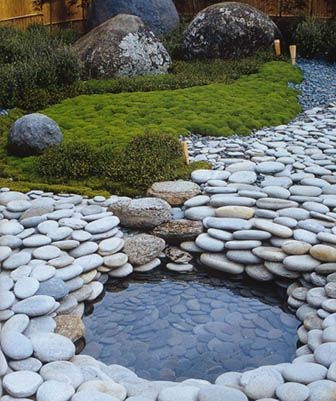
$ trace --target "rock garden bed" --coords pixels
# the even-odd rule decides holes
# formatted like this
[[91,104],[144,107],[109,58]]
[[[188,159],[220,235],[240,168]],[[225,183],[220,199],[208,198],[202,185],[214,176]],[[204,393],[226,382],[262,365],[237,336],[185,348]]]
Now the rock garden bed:
[[[37,400],[114,400],[149,401],[192,400],[205,401],[224,400],[241,401],[262,399],[328,401],[333,399],[335,391],[336,346],[335,268],[336,263],[334,145],[336,130],[336,108],[332,106],[308,111],[291,124],[258,132],[243,141],[238,137],[227,139],[208,139],[207,146],[199,139],[192,138],[191,157],[208,156],[217,170],[196,170],[191,177],[202,188],[202,194],[191,197],[180,207],[171,208],[165,200],[141,200],[138,208],[131,199],[117,197],[86,199],[81,196],[57,195],[35,191],[25,194],[13,192],[3,188],[0,195],[2,221],[0,225],[2,270],[1,275],[1,373],[4,394],[22,398],[36,396]],[[229,372],[218,375],[214,385],[200,377],[178,383],[167,381],[150,381],[119,365],[107,365],[89,356],[77,355],[73,341],[57,333],[64,332],[73,339],[82,335],[80,320],[84,312],[84,303],[99,298],[108,276],[114,279],[125,277],[134,271],[147,272],[159,265],[163,249],[171,260],[167,267],[173,271],[185,272],[193,269],[196,256],[207,269],[235,275],[246,274],[255,280],[272,281],[287,289],[288,304],[302,324],[296,332],[301,343],[292,362],[264,366],[243,372]],[[164,240],[147,233],[128,231],[125,238],[119,224],[133,209],[133,221],[128,221],[128,226],[148,226],[150,208],[162,218],[155,230],[177,236],[173,230],[180,224],[189,227],[179,247],[167,249]]]

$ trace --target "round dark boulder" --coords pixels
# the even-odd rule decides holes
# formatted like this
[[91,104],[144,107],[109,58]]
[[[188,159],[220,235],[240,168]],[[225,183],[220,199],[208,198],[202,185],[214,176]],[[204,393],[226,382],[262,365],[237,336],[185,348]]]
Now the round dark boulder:
[[89,5],[88,12],[88,27],[91,29],[99,25],[109,19],[118,14],[131,14],[140,17],[155,34],[160,35],[172,32],[179,22],[179,17],[175,6],[173,0],[95,0]]
[[273,43],[275,38],[280,37],[280,33],[277,27],[271,19],[265,14],[253,7],[249,5],[236,2],[227,2],[213,5],[206,8],[199,13],[190,24],[184,33],[183,45],[186,55],[189,59],[198,58],[239,58],[253,55],[259,50],[270,48]]
[[63,138],[60,128],[55,121],[45,115],[38,113],[34,113],[23,116],[14,123],[10,131],[8,145],[10,152],[19,156],[27,156],[41,154],[46,149],[60,144]]
[[75,47],[84,63],[88,75],[95,78],[133,76],[167,73],[171,60],[167,51],[163,45],[154,34],[143,22],[140,18],[132,15],[124,14],[119,14],[100,25],[82,37],[75,43]]

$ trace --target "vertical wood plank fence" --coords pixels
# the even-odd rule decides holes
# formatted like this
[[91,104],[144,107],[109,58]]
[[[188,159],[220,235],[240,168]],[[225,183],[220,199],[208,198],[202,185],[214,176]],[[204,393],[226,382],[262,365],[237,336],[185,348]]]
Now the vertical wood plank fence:
[[[293,0],[239,0],[243,3],[246,3],[262,11],[272,17],[287,17],[308,16],[327,19],[336,17],[336,0],[306,0],[306,6],[300,9],[295,9],[292,4],[293,4]],[[175,0],[176,6],[180,14],[187,20],[191,18],[201,10],[210,5],[218,3],[220,0]]]
[[[0,0],[0,25],[15,25],[19,27],[24,28],[33,23],[39,23],[50,26],[69,27],[82,31],[85,31],[86,11],[82,4],[82,0],[77,0],[77,3],[68,8],[67,0],[54,0],[44,3],[41,9],[34,7],[32,0]],[[240,0],[241,2],[249,4],[259,9],[272,17],[313,16],[319,18],[336,18],[336,0],[307,0],[305,9],[296,10],[291,7],[293,0]],[[202,9],[212,4],[218,3],[220,0],[174,0],[177,8],[181,16],[186,20],[190,19]]]
[[36,7],[35,8],[32,0],[0,0],[0,25],[15,25],[21,28],[25,28],[32,23],[38,23],[51,26],[70,27],[84,32],[86,19],[85,10],[82,6],[82,2],[79,0],[69,8],[65,0],[54,0],[50,3],[48,2],[43,4],[42,8]]

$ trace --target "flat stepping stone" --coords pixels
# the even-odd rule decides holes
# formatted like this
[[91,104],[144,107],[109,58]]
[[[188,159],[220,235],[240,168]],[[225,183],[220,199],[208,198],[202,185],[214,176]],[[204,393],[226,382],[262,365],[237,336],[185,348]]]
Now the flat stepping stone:
[[23,245],[26,247],[38,247],[50,244],[51,243],[51,239],[48,236],[40,234],[36,234],[24,239],[23,240]]
[[14,295],[11,291],[3,290],[2,292],[1,290],[0,305],[0,311],[2,311],[8,309],[12,306],[15,301],[15,297]]
[[22,360],[27,358],[31,356],[33,352],[32,342],[25,336],[19,332],[11,331],[6,330],[1,336],[1,346],[2,350],[7,357],[11,359],[18,360]]
[[10,270],[14,270],[21,266],[25,265],[29,263],[32,257],[30,253],[29,252],[21,251],[21,252],[13,254],[10,256],[2,263],[2,268]]
[[34,278],[30,277],[23,277],[19,279],[18,279],[14,287],[14,292],[17,298],[23,299],[28,298],[36,294],[40,286],[40,285],[39,281]]
[[38,374],[34,372],[24,371],[16,372],[7,374],[3,379],[3,387],[11,396],[19,398],[25,397],[29,397],[35,394],[37,390],[43,381],[42,377]]
[[49,313],[53,309],[55,305],[55,301],[52,297],[44,295],[35,295],[31,297],[23,300],[13,305],[12,310],[16,313],[22,313],[27,315],[31,317],[44,315]]
[[213,253],[202,253],[200,259],[201,263],[211,268],[231,274],[239,274],[243,273],[244,269],[243,265],[232,261],[227,258],[224,254],[218,253],[219,254]]
[[11,254],[12,253],[12,249],[8,246],[0,246],[0,262],[2,262],[8,258]]
[[68,401],[72,396],[76,392],[73,386],[67,383],[54,380],[48,380],[43,383],[37,390],[37,401]]
[[88,241],[89,242],[85,242],[79,245],[74,249],[69,252],[70,256],[77,258],[95,253],[98,249],[98,245],[97,243]]
[[111,255],[116,253],[120,251],[123,247],[124,245],[124,240],[121,238],[115,237],[113,238],[107,239],[100,242],[99,247],[99,254],[103,256]]
[[40,371],[40,375],[42,376],[45,381],[50,380],[56,380],[62,382],[66,382],[72,385],[76,389],[83,383],[84,379],[83,375],[79,367],[74,364],[70,362],[64,361],[58,361],[54,362],[51,362],[43,366]]
[[87,224],[85,227],[85,231],[89,232],[91,234],[98,234],[106,232],[116,227],[119,223],[119,218],[112,216],[113,217],[108,217],[101,219],[97,220]]
[[59,278],[55,277],[51,278],[51,279],[44,281],[39,284],[39,288],[37,292],[37,295],[47,295],[52,297],[56,300],[58,300],[62,298],[67,295],[68,295],[69,291],[63,280]]
[[61,254],[61,250],[55,246],[51,245],[47,245],[36,249],[33,251],[33,255],[36,259],[47,260],[53,259],[59,257]]
[[120,267],[113,270],[108,273],[110,277],[117,278],[121,278],[126,277],[132,273],[133,271],[133,267],[130,263],[126,263],[126,264]]
[[39,333],[41,334],[36,334],[31,337],[31,341],[33,346],[34,351],[34,355],[42,362],[66,361],[72,358],[75,354],[75,347],[71,340],[63,336],[57,334],[51,333]]
[[282,371],[283,376],[286,381],[295,382],[303,384],[308,384],[325,378],[327,374],[327,368],[317,363],[313,363],[305,362],[307,363],[290,364],[285,367]]
[[284,170],[285,169],[285,165],[284,164],[279,162],[265,161],[266,162],[262,162],[256,165],[256,170],[258,173],[267,174],[273,174],[278,173]]
[[23,333],[24,331],[27,327],[29,323],[29,318],[27,315],[21,314],[16,314],[5,322],[2,328],[2,333],[3,333],[7,331],[15,331],[13,332]]
[[117,268],[120,267],[126,263],[127,263],[128,259],[128,257],[126,254],[122,253],[118,253],[104,257],[104,266],[106,266],[113,269],[113,268]]
[[24,229],[23,225],[15,221],[7,221],[0,223],[0,235],[17,235],[21,233]]

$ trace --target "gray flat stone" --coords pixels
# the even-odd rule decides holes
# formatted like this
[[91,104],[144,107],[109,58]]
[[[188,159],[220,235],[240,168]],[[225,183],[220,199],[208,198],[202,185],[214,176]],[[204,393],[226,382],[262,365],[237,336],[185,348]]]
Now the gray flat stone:
[[34,372],[24,371],[18,371],[20,372],[15,372],[7,374],[3,379],[3,387],[8,393],[14,397],[28,397],[34,395],[39,387],[43,381],[42,377],[38,374]]
[[309,401],[332,401],[335,397],[336,387],[336,383],[332,381],[328,380],[319,380],[315,382],[308,385],[309,393],[310,391]]
[[35,295],[31,297],[23,300],[13,305],[12,310],[16,313],[20,313],[25,314],[31,317],[44,315],[48,313],[53,309],[55,305],[55,301],[52,297],[44,295]]
[[41,385],[37,391],[37,401],[68,401],[72,396],[76,392],[72,385],[54,380],[48,380]]
[[39,281],[34,278],[30,277],[25,277],[18,279],[14,287],[14,292],[17,298],[23,299],[28,298],[34,295],[35,295],[38,290],[40,285]]
[[308,384],[325,378],[327,374],[327,369],[323,366],[319,364],[306,362],[307,363],[301,363],[291,364],[287,366],[283,369],[282,374],[286,381],[295,382],[303,384]]
[[234,401],[249,401],[245,394],[241,391],[237,389],[226,386],[218,385],[205,385],[200,388],[198,395],[198,401],[229,401],[227,400]]
[[38,372],[42,366],[42,364],[38,359],[31,357],[25,359],[17,361],[11,361],[9,364],[10,368],[14,370],[15,371],[19,371],[26,370],[34,372]]
[[51,279],[44,281],[40,283],[38,291],[37,290],[37,295],[47,295],[52,297],[56,300],[58,300],[62,298],[67,295],[68,295],[69,291],[63,280],[59,278],[55,277],[51,278]]
[[29,339],[21,333],[13,331],[8,331],[8,330],[1,334],[1,346],[2,350],[6,356],[10,358],[10,359],[19,360],[25,359],[31,356],[33,352],[33,348],[31,343]]
[[43,362],[66,361],[72,358],[75,354],[75,347],[73,343],[67,338],[63,336],[57,334],[51,333],[39,333],[41,334],[36,334],[31,337],[31,341],[33,346],[34,352],[35,357],[36,357]]
[[239,274],[243,273],[245,267],[241,264],[233,262],[227,258],[224,254],[218,253],[220,254],[212,253],[202,253],[201,257],[200,258],[201,263],[213,269],[221,271],[232,274]]

